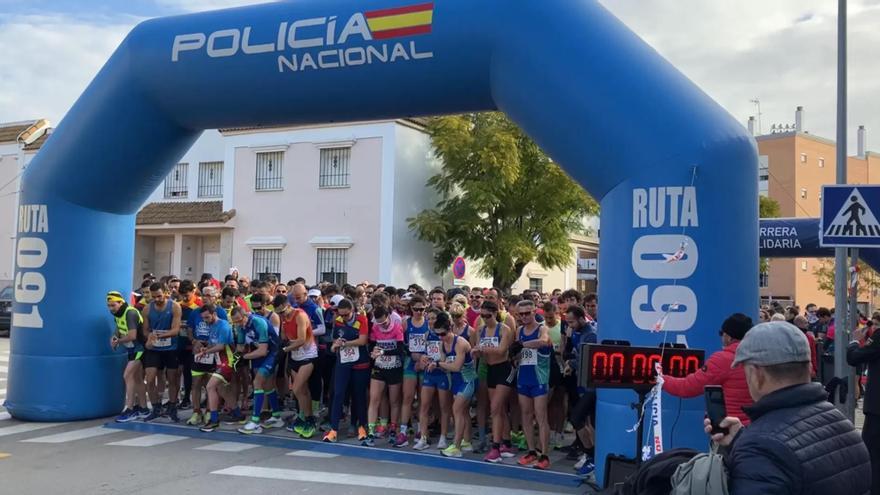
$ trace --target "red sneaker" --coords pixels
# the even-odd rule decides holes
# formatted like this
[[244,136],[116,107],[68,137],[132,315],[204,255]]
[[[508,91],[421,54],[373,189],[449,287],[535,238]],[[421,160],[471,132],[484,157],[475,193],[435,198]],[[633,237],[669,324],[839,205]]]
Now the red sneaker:
[[532,466],[536,469],[545,470],[549,469],[550,465],[550,461],[548,456],[543,455],[538,458],[538,461]]
[[500,450],[496,448],[491,448],[487,455],[484,457],[484,461],[495,463],[498,463],[502,461],[502,456],[501,458]]
[[522,466],[529,466],[535,463],[538,459],[537,454],[533,452],[528,452],[518,460],[518,464]]

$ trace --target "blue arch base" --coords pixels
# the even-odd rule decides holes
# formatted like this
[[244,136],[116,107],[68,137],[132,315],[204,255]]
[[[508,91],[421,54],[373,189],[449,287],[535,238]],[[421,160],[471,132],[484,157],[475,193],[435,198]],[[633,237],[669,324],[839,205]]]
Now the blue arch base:
[[[560,165],[602,203],[602,338],[618,338],[649,346],[684,334],[692,347],[716,349],[718,323],[733,311],[752,312],[757,295],[757,160],[754,140],[735,120],[594,0],[543,0],[539,2],[448,0],[434,4],[404,0],[302,0],[150,20],[133,30],[86,90],[22,177],[21,207],[44,214],[47,221],[34,231],[20,233],[16,269],[17,285],[7,406],[14,417],[35,420],[74,419],[112,414],[121,407],[120,359],[105,345],[111,330],[103,299],[104,290],[127,288],[130,275],[134,213],[204,128],[334,122],[500,109],[508,114]],[[635,454],[624,432],[632,416],[624,413],[635,394],[600,393],[598,409],[600,473],[605,453]],[[698,404],[684,403],[673,446],[703,444]],[[68,284],[83,273],[93,274],[88,291],[71,291]],[[654,323],[675,303],[663,333],[650,333]],[[666,263],[664,254],[675,253],[686,237],[687,250],[679,262]],[[416,16],[392,17],[402,12],[420,12]],[[40,320],[23,317],[38,312]]]

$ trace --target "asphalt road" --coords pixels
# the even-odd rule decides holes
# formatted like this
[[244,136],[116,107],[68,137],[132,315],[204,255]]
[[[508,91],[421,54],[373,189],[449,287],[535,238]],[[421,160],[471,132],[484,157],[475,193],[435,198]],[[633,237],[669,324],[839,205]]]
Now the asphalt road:
[[[62,492],[67,495],[126,494],[277,493],[386,494],[418,493],[508,495],[555,493],[584,493],[583,489],[531,482],[510,478],[443,469],[308,450],[295,450],[238,442],[229,436],[217,439],[105,428],[106,420],[50,424],[18,422],[0,407],[0,493],[35,494]],[[5,396],[9,341],[4,338],[0,340],[0,404]]]

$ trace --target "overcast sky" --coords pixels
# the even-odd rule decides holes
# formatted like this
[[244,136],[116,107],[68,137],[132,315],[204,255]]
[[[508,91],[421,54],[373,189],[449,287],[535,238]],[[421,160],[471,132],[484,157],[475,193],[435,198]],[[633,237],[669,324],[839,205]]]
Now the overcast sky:
[[[757,112],[751,99],[760,98],[763,128],[766,133],[772,124],[793,124],[795,106],[802,105],[807,110],[805,128],[816,135],[835,138],[836,37],[836,2],[832,0],[604,0],[600,1],[742,122]],[[44,117],[57,124],[129,30],[144,18],[264,2],[239,0],[0,0],[0,123]],[[869,129],[869,149],[880,151],[880,48],[880,0],[850,0],[849,33],[849,131],[850,155],[855,153],[855,128],[862,123]]]

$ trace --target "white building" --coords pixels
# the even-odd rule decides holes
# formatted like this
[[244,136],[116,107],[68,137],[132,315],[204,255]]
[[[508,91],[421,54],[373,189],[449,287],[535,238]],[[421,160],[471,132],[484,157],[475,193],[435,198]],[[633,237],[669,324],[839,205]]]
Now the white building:
[[[404,286],[415,282],[425,287],[454,285],[452,273],[434,274],[431,245],[417,240],[409,229],[407,219],[436,204],[437,196],[425,183],[439,168],[430,151],[430,140],[418,118],[334,125],[206,130],[148,199],[137,216],[133,279],[136,288],[145,272],[197,280],[206,271],[221,279],[232,265],[242,274],[254,278],[271,273],[286,281],[302,275],[310,283],[320,280],[356,283],[366,280]],[[0,279],[12,279],[19,162],[29,162],[46,137],[21,150],[14,139],[30,123],[0,124],[0,185],[10,182],[0,194],[0,223]],[[551,271],[531,262],[513,289],[534,288],[545,291],[575,287],[589,292],[596,289],[597,238],[574,236],[571,266]],[[468,263],[467,274],[460,282],[472,286],[491,286],[491,280],[477,276],[476,263]]]

